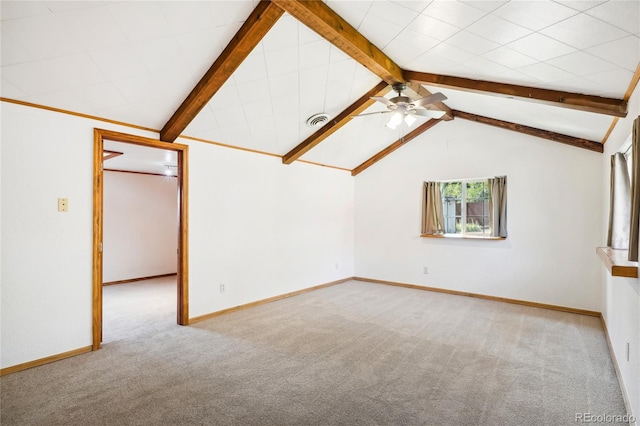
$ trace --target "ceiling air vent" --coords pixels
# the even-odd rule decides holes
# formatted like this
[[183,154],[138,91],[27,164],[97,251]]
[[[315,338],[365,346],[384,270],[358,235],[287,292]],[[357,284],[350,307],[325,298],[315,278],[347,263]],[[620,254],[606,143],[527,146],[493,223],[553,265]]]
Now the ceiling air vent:
[[329,121],[329,115],[325,113],[319,113],[309,117],[306,121],[306,125],[311,128],[318,127],[320,127]]

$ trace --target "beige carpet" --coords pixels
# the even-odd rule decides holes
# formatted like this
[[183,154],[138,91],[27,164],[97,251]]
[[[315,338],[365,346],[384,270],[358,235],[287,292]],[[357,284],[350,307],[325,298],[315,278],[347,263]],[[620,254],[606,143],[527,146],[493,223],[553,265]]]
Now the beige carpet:
[[[139,327],[113,318],[105,326],[105,336],[111,336],[101,350],[1,378],[1,425],[502,425],[573,425],[577,414],[620,415],[626,413],[599,319],[490,301],[361,282],[350,282],[219,317],[187,327],[175,326],[175,283],[125,285],[141,294],[132,311],[117,313],[116,317],[138,318]],[[161,304],[146,303],[154,292],[168,295]],[[114,292],[126,293],[126,286],[113,286]],[[154,306],[145,319],[145,306]]]

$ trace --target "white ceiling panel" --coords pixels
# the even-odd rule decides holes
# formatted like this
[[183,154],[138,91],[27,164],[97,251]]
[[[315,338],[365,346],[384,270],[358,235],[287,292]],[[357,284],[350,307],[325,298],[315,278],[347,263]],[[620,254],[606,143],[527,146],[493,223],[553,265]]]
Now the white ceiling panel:
[[[393,143],[404,133],[406,133],[406,129],[391,130],[385,126],[389,118],[387,114],[380,114],[368,116],[352,118],[349,124],[341,128],[315,148],[304,155],[302,159],[343,168],[352,169]],[[364,113],[386,110],[385,105],[377,104],[366,109]],[[415,122],[414,127],[419,124]]]
[[364,33],[369,34],[368,39],[375,45],[383,48],[393,40],[403,29],[403,27],[394,23],[389,22],[377,16],[370,14],[369,13],[358,28],[358,30]]
[[640,15],[640,1],[612,1],[604,2],[586,11],[587,15],[592,16],[617,27],[623,30],[636,35],[640,34],[640,22],[638,18]]
[[485,16],[486,12],[482,10],[461,2],[455,1],[433,1],[427,8],[423,13],[423,14],[447,23],[461,29],[465,28]]
[[580,1],[572,0],[555,0],[555,2],[559,3],[575,10],[582,12],[589,10],[599,5],[608,1],[609,0],[584,0]]
[[26,62],[2,67],[2,77],[8,81],[27,96],[40,94],[68,89],[68,88],[62,80],[53,75],[45,78],[42,73],[43,62]]
[[506,46],[500,47],[484,54],[483,57],[507,68],[515,69],[532,64],[537,62],[537,60],[529,56],[528,56]]
[[372,0],[352,1],[336,0],[328,0],[327,5],[339,15],[357,29],[359,27],[366,16],[369,12],[371,7],[375,2]]
[[12,1],[10,2],[3,2],[2,6],[1,15],[2,21],[16,20],[22,18],[33,17],[50,14],[50,8],[43,2]]
[[[162,128],[240,28],[259,1],[5,1],[0,2],[0,62],[1,96],[152,128]],[[329,0],[325,3],[404,69],[482,80],[618,98],[624,96],[640,61],[640,1],[534,1],[430,0],[408,1],[369,0],[361,1]],[[378,83],[381,79],[292,17],[285,13],[188,127],[183,134],[230,145],[283,155],[318,130],[304,124],[312,114],[326,113],[334,117]],[[600,141],[611,123],[611,117],[483,95],[443,89],[452,108]],[[398,135],[384,127],[383,115],[354,119],[305,155],[306,160],[347,168],[353,168],[397,139]]]
[[[379,78],[333,47],[326,40],[310,36],[309,29],[286,14],[282,20],[278,21],[248,59],[244,61],[236,71],[233,78],[226,82],[205,108],[207,114],[213,114],[217,126],[206,129],[213,139],[225,143],[282,155],[297,145],[316,130],[305,125],[307,118],[318,113],[327,113],[333,118],[356,99],[379,82]],[[191,136],[196,129],[196,125],[187,127],[184,133]],[[242,129],[242,136],[234,135],[230,128]],[[202,120],[197,120],[197,127],[204,128]],[[298,38],[304,38],[305,43],[297,43]]]
[[2,95],[8,98],[16,99],[25,97],[25,93],[17,88],[17,87],[3,77],[1,80],[0,87],[2,87]]
[[51,0],[49,1],[44,1],[44,3],[49,10],[54,13],[59,13],[73,10],[94,8],[95,7],[100,7],[106,5],[107,1],[69,1]]
[[369,15],[376,16],[390,23],[395,24],[401,28],[403,28],[410,24],[419,14],[424,8],[421,10],[415,10],[405,3],[391,2],[379,2],[374,2],[369,10]]
[[495,75],[506,72],[509,69],[501,65],[479,56],[475,56],[460,64],[470,71],[466,74],[472,77],[479,77],[485,80],[493,80]]
[[519,68],[519,71],[545,83],[551,83],[572,78],[571,74],[557,67],[539,62],[534,64]]
[[531,34],[508,44],[509,47],[517,51],[532,57],[540,61],[544,61],[575,52],[577,50],[570,46],[562,43],[554,39],[538,33]]
[[[65,28],[64,24],[56,15],[50,14],[46,14],[12,20],[2,20],[2,36],[18,42],[28,55],[26,61],[32,61],[80,52],[81,46],[77,39]],[[4,9],[5,2],[0,3]],[[46,37],[41,36],[46,33]]]
[[540,33],[580,50],[586,49],[597,45],[622,38],[630,34],[614,26],[592,17],[586,14],[579,14],[541,30]]
[[459,48],[468,52],[480,55],[500,47],[500,45],[487,39],[466,31],[462,31],[449,38],[446,42],[448,44]]
[[[459,27],[450,24],[421,13],[407,28],[408,28],[425,35],[440,41],[445,40],[459,31]],[[364,36],[368,36],[365,32]]]
[[91,58],[85,53],[74,54],[62,56],[45,60],[41,63],[47,68],[49,75],[53,75],[62,82],[66,87],[83,86],[107,82],[107,77]]
[[[126,35],[113,16],[107,9],[106,5],[89,8],[73,8],[56,12],[56,15],[62,24],[74,37],[81,49],[95,49],[106,48],[126,44],[129,40]],[[51,2],[47,5],[49,7],[55,2]]]
[[[128,77],[123,79],[115,80],[114,84],[118,90],[125,98],[130,103],[139,103],[151,99],[158,99],[162,97],[163,93],[162,88],[146,75],[136,75],[138,76]],[[150,96],[150,94],[155,94],[155,96]]]
[[608,97],[622,98],[623,94],[627,91],[628,83],[633,79],[633,74],[629,71],[621,69],[617,69],[609,71],[592,74],[585,76],[585,79],[593,82],[598,89],[594,90],[592,93],[596,95]]
[[615,64],[604,60],[583,51],[579,51],[567,55],[549,60],[547,63],[556,67],[564,70],[574,75],[581,76],[587,75],[595,73],[613,70],[617,68]]
[[195,1],[175,2],[168,1],[164,2],[160,2],[160,6],[169,28],[172,34],[191,33],[195,31],[206,30],[211,27],[216,15],[212,3],[205,1]]
[[162,7],[162,2],[150,2],[123,1],[119,2],[111,2],[108,6],[109,12],[113,17],[118,25],[122,30],[129,41],[134,43],[139,42],[166,38],[172,35],[171,29]]
[[509,0],[500,1],[488,0],[469,0],[465,1],[460,2],[468,5],[487,12],[491,12],[509,2]]
[[[558,107],[551,107],[546,105],[498,96],[488,96],[481,94],[455,90],[441,90],[448,98],[446,104],[452,109],[515,123],[580,138],[601,142],[613,118],[607,116]],[[433,92],[438,91],[438,88],[425,86],[429,90]]]
[[576,10],[555,2],[524,1],[520,2],[511,2],[507,3],[493,12],[494,15],[518,25],[534,31],[538,31],[557,23],[577,14]]
[[406,64],[410,63],[421,55],[423,51],[427,51],[436,46],[441,42],[436,39],[420,33],[411,29],[405,29],[383,49],[384,53],[393,59],[397,64]]
[[[19,96],[23,100],[35,104],[49,106],[55,105],[56,108],[83,113],[92,109],[80,99],[78,95],[71,91],[65,90],[57,91],[42,93],[30,96]],[[4,87],[6,83],[3,80],[2,85],[3,96],[8,87]]]
[[636,69],[640,60],[640,37],[636,36],[630,36],[610,42],[602,44],[588,49],[585,51],[608,61],[614,65],[625,69],[632,72]]
[[103,72],[109,79],[113,80],[135,76],[135,75],[148,74],[148,71],[140,57],[138,56],[137,51],[133,46],[127,45],[100,49],[90,50],[87,53],[92,60]]
[[503,45],[511,42],[530,34],[532,31],[526,28],[492,15],[487,15],[468,27],[467,31],[499,44]]

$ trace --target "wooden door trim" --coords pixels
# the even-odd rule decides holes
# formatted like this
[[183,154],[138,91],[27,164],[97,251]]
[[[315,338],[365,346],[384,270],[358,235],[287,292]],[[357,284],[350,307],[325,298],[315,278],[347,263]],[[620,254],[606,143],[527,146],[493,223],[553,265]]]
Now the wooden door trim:
[[155,148],[176,151],[178,159],[178,172],[177,176],[179,224],[178,235],[177,288],[177,323],[181,325],[189,325],[188,292],[188,145],[163,142],[153,139],[107,130],[94,128],[93,188],[93,255],[92,278],[93,293],[92,300],[92,350],[99,350],[102,339],[102,304],[103,258],[102,253],[103,231],[103,153],[105,140],[128,143]]

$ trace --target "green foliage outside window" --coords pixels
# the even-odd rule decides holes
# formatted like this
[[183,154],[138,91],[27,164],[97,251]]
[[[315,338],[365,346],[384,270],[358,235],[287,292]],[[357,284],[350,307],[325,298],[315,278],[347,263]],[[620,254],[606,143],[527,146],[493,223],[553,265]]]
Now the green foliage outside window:
[[[488,190],[486,182],[471,182],[466,184],[467,186],[467,200],[479,200],[488,198]],[[447,198],[461,198],[462,190],[462,182],[445,182],[442,187],[442,195]]]

